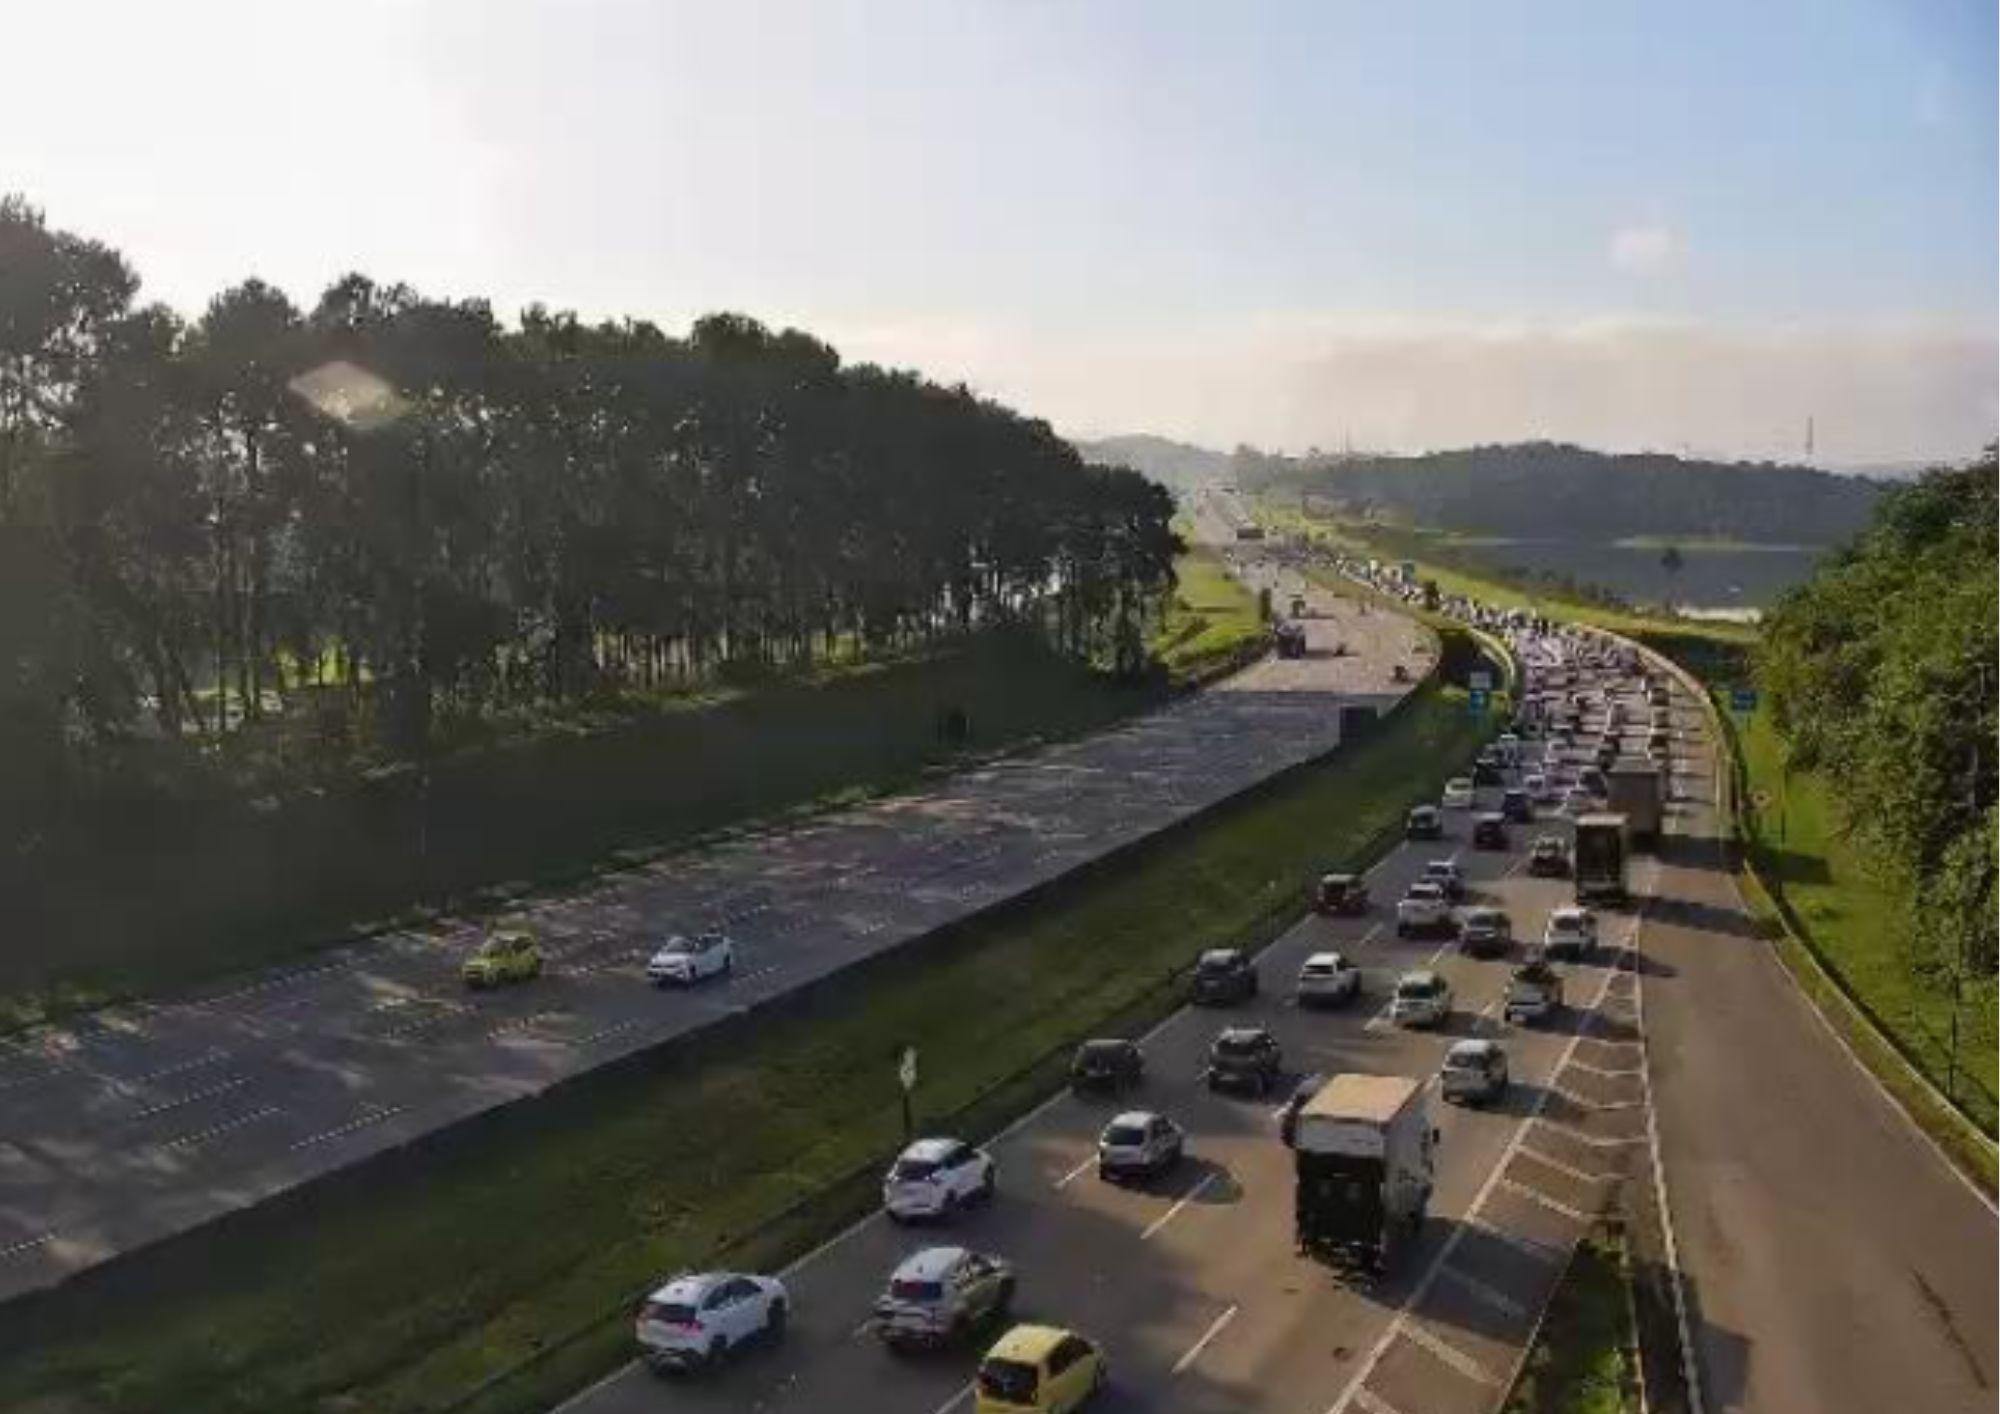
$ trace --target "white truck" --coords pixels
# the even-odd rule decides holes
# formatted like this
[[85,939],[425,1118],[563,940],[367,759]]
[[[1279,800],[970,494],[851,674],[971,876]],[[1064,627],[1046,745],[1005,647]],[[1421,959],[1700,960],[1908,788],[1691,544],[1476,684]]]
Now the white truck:
[[1332,1078],[1299,1111],[1291,1140],[1295,1158],[1295,1229],[1297,1250],[1343,1269],[1379,1273],[1387,1268],[1398,1246],[1421,1231],[1434,1185],[1436,1132],[1428,1110],[1425,1084],[1406,1077],[1345,1073]]

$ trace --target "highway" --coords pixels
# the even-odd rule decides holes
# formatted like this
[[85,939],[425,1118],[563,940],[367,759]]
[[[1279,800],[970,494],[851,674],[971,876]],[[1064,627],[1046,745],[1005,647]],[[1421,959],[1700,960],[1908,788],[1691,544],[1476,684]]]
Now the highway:
[[[1115,1376],[1102,1408],[1445,1414],[1491,1410],[1505,1391],[1571,1244],[1646,1150],[1632,914],[1605,915],[1606,947],[1595,965],[1567,967],[1570,1011],[1549,1028],[1508,1028],[1496,1016],[1510,963],[1464,959],[1451,946],[1393,935],[1392,902],[1431,858],[1458,857],[1478,898],[1503,904],[1519,938],[1538,937],[1550,909],[1569,900],[1567,880],[1531,878],[1522,869],[1533,834],[1567,829],[1556,819],[1514,829],[1507,853],[1469,850],[1469,814],[1453,812],[1447,841],[1399,846],[1370,872],[1376,905],[1366,918],[1302,920],[1260,957],[1262,995],[1243,1007],[1179,1011],[1147,1039],[1148,1079],[1139,1100],[1055,1098],[995,1142],[1000,1196],[936,1232],[899,1228],[877,1215],[788,1271],[793,1311],[787,1338],[710,1377],[665,1385],[640,1366],[629,1367],[564,1406],[564,1414],[634,1414],[645,1409],[860,1409],[940,1414],[967,1405],[974,1350],[921,1359],[888,1354],[869,1327],[870,1305],[901,1256],[933,1241],[965,1243],[1011,1259],[1021,1275],[1020,1314],[1072,1325],[1106,1344]],[[1277,1140],[1275,1102],[1212,1095],[1200,1079],[1207,1045],[1220,1026],[1255,1019],[1278,1036],[1293,1074],[1354,1069],[1431,1077],[1452,1038],[1497,1035],[1509,1047],[1516,1084],[1506,1102],[1489,1113],[1432,1104],[1442,1131],[1440,1181],[1422,1242],[1375,1288],[1352,1288],[1293,1252],[1290,1153]],[[1135,1103],[1167,1112],[1189,1131],[1189,1161],[1148,1190],[1105,1185],[1094,1175],[1093,1140],[1108,1116]],[[1440,1034],[1392,1030],[1380,1016],[1395,974],[1431,963],[1453,981],[1457,1010]],[[1291,980],[1306,954],[1333,946],[1364,966],[1365,996],[1346,1011],[1302,1012],[1290,1003]]]
[[[1409,620],[1319,594],[1307,659],[1263,662],[1208,691],[1099,735],[1001,759],[916,792],[652,863],[485,923],[451,919],[429,930],[392,933],[185,997],[124,1006],[0,1041],[0,1298],[51,1284],[91,1265],[741,1011],[1034,887],[1337,746],[1341,704],[1386,708],[1409,689],[1390,680],[1398,662],[1421,672],[1429,635]],[[736,974],[685,993],[664,994],[644,984],[644,958],[672,932],[725,928],[739,941]],[[550,968],[539,981],[472,994],[458,980],[462,958],[493,926],[525,926],[540,937]]]

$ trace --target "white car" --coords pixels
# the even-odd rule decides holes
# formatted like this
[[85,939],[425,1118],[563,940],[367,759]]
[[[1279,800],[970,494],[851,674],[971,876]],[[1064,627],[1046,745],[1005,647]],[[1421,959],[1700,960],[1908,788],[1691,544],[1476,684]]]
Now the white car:
[[1146,1111],[1132,1111],[1115,1116],[1106,1126],[1098,1139],[1097,1166],[1099,1177],[1114,1182],[1130,1176],[1153,1177],[1177,1164],[1185,1152],[1185,1135],[1178,1125],[1163,1115]]
[[1297,979],[1297,1001],[1301,1008],[1324,1004],[1329,1005],[1351,1001],[1360,991],[1361,971],[1338,952],[1323,952],[1310,955],[1302,965]]
[[1452,1003],[1452,991],[1448,981],[1435,971],[1421,970],[1403,974],[1397,981],[1391,1005],[1390,1019],[1393,1024],[1406,1027],[1428,1027],[1441,1025],[1450,1014]]
[[1460,777],[1449,780],[1444,787],[1442,798],[1442,804],[1445,809],[1470,809],[1474,802],[1474,787],[1470,778]]
[[1586,908],[1566,905],[1552,911],[1545,926],[1541,951],[1551,961],[1565,959],[1584,960],[1596,948],[1598,935],[1596,915]]
[[653,953],[646,967],[647,980],[657,986],[691,985],[709,977],[727,975],[734,970],[735,946],[730,938],[720,932],[705,932],[691,936],[675,935]]
[[636,1318],[635,1333],[642,1357],[656,1372],[714,1366],[730,1352],[756,1340],[779,1338],[785,1329],[789,1306],[786,1288],[775,1278],[727,1272],[713,1272],[676,1277],[650,1294]]
[[1414,934],[1441,931],[1448,933],[1453,930],[1455,921],[1451,903],[1442,885],[1432,880],[1420,880],[1411,884],[1405,896],[1396,905],[1396,931],[1398,937],[1408,937]]
[[904,1221],[947,1216],[963,1206],[990,1198],[995,1188],[995,1165],[990,1155],[960,1140],[945,1138],[927,1138],[912,1143],[896,1158],[883,1182],[883,1204],[891,1219]]

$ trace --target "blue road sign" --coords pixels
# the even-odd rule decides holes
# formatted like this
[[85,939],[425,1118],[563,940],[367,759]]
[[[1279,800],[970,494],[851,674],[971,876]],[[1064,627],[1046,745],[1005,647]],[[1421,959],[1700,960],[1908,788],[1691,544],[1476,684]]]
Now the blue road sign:
[[1490,694],[1488,690],[1483,688],[1471,688],[1468,693],[1468,701],[1471,712],[1475,714],[1484,713],[1488,707]]
[[1756,709],[1758,698],[1757,690],[1753,687],[1733,687],[1731,691],[1731,704],[1733,711],[1750,713]]

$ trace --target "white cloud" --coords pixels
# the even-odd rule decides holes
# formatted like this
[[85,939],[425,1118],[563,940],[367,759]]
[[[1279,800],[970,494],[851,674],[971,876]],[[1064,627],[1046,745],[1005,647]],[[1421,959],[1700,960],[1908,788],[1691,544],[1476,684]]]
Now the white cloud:
[[1680,249],[1678,239],[1670,229],[1657,225],[1624,227],[1614,232],[1610,241],[1608,254],[1611,265],[1617,269],[1640,275],[1654,275],[1664,273],[1676,262]]

